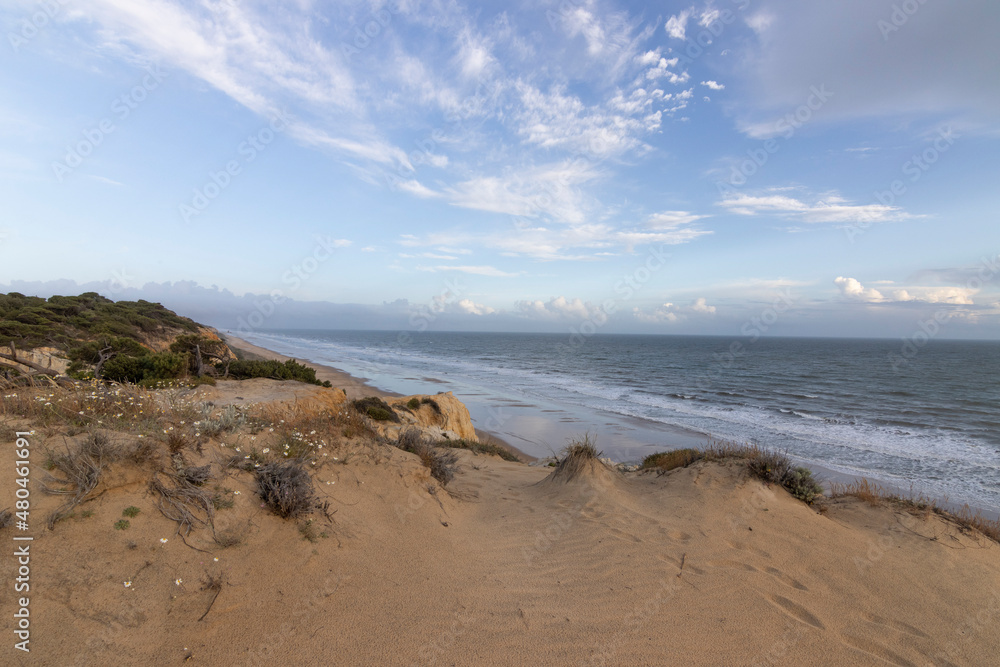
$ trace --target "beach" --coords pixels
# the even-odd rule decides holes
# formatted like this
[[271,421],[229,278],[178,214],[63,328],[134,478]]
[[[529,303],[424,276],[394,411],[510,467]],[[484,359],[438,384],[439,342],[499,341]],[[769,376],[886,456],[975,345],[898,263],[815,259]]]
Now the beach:
[[[529,465],[466,449],[452,449],[451,476],[435,477],[420,456],[392,444],[403,432],[391,423],[366,422],[347,405],[350,398],[379,395],[416,426],[438,423],[471,437],[473,421],[457,397],[438,393],[392,396],[334,369],[311,364],[334,388],[268,379],[232,380],[124,400],[111,390],[104,424],[121,409],[158,415],[156,428],[123,425],[97,441],[86,431],[31,430],[31,476],[51,486],[75,447],[118,447],[134,453],[107,467],[85,501],[47,530],[40,526],[64,496],[33,494],[32,516],[39,516],[31,545],[31,655],[10,650],[8,664],[149,664],[262,665],[269,664],[502,665],[794,665],[806,661],[858,665],[986,665],[1000,652],[1000,545],[927,507],[846,496],[806,503],[748,473],[741,459],[701,460],[680,468],[626,473],[587,456],[579,464]],[[316,508],[297,518],[281,518],[262,499],[256,467],[281,463],[293,445],[316,496]],[[213,493],[215,509],[184,527],[154,479],[181,480],[186,470],[209,476],[201,488],[173,481],[188,494]],[[282,359],[281,355],[230,338],[229,344],[260,357]],[[13,580],[19,566],[5,558],[0,576]],[[0,465],[14,467],[15,448],[4,447]],[[16,611],[9,597],[0,603],[7,620]],[[33,424],[27,416],[7,426],[26,430]],[[397,436],[365,436],[373,427]]]

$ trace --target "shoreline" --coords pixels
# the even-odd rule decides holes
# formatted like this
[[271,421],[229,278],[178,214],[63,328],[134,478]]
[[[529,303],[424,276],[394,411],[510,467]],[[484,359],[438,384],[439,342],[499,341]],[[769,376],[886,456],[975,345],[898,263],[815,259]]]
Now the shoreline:
[[[513,401],[507,404],[485,406],[491,415],[486,421],[496,427],[475,429],[481,440],[492,439],[515,453],[528,464],[548,458],[548,454],[529,454],[524,448],[539,449],[543,447],[556,454],[571,440],[591,431],[571,426],[580,421],[580,415],[573,415],[563,410],[547,410],[539,406]],[[616,425],[607,424],[601,436],[629,442],[608,454],[614,460],[640,462],[645,455],[667,450],[685,448],[702,449],[713,435],[659,424],[652,425],[636,418],[626,418]],[[367,396],[398,397],[406,394],[386,390],[371,383],[378,380],[358,377],[333,366],[294,356],[297,361],[317,370],[317,378],[330,381],[336,387],[345,389],[350,400]],[[909,499],[911,491],[889,481],[876,477],[841,472],[817,463],[792,456],[793,461],[806,466],[818,475],[827,493],[832,484],[847,484],[866,479],[890,492]],[[966,507],[992,520],[1000,520],[1000,508],[993,509],[951,501],[946,497],[928,496],[942,509],[956,513]],[[242,351],[268,359],[284,361],[292,357],[259,346],[227,333],[220,332],[227,343],[234,340]],[[476,393],[463,391],[448,381],[424,376],[420,381],[440,385],[451,391],[472,411],[477,407]],[[654,431],[663,439],[651,444],[629,437],[629,425]],[[498,420],[492,415],[501,415]]]
[[[227,333],[219,332],[225,343],[231,347],[257,358],[268,360],[286,361],[292,359],[315,370],[317,378],[321,381],[328,381],[336,388],[344,390],[348,400],[354,400],[372,396],[383,398],[397,398],[406,394],[385,390],[370,383],[370,379],[357,377],[335,367],[305,359],[288,356],[266,348],[258,346],[243,339]],[[515,446],[499,434],[491,431],[475,428],[476,433],[481,442],[493,441],[514,453],[528,465],[540,459]]]

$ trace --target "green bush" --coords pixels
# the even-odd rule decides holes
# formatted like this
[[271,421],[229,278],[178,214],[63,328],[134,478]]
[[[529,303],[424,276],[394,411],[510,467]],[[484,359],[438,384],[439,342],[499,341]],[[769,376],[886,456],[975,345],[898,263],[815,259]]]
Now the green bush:
[[357,411],[367,416],[376,421],[386,421],[399,422],[400,420],[398,416],[386,402],[377,397],[367,397],[352,401],[352,407]]
[[822,488],[819,483],[814,480],[812,476],[812,472],[808,469],[803,467],[797,467],[792,470],[788,471],[782,481],[782,485],[795,497],[800,499],[808,503],[812,503],[818,496],[822,495]]
[[126,355],[118,355],[108,360],[103,366],[102,375],[104,379],[118,382],[139,383],[154,383],[159,380],[167,380],[180,378],[185,374],[187,366],[187,360],[186,356],[168,352],[162,352],[139,357],[134,357]]
[[117,382],[139,383],[144,378],[144,370],[140,358],[125,355],[121,355],[109,359],[104,365],[102,371],[102,375],[105,379]]
[[418,410],[421,404],[420,399],[413,397],[407,403],[407,407],[412,410]]
[[[298,362],[292,358],[284,362],[273,360],[234,360],[229,363],[229,376],[238,379],[265,378],[280,380],[294,380],[327,387],[333,386],[327,381],[322,382],[317,379],[315,370]],[[225,364],[220,363],[215,366],[221,371],[225,369]]]

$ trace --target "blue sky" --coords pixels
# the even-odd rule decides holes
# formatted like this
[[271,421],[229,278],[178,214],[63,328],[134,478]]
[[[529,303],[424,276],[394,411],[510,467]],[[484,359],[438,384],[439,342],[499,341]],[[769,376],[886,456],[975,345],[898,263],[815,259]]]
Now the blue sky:
[[[89,2],[7,0],[0,11],[0,197],[0,285],[26,292],[72,291],[62,279],[126,299],[153,293],[183,313],[193,282],[224,299],[273,300],[262,326],[291,325],[289,303],[328,302],[366,311],[365,326],[424,326],[457,329],[742,334],[765,318],[768,334],[909,337],[937,315],[943,337],[1000,338],[1000,227],[997,223],[1000,134],[999,6],[994,2],[729,0],[705,3],[535,2],[530,3],[96,0]],[[343,313],[318,324],[345,329],[358,321]]]

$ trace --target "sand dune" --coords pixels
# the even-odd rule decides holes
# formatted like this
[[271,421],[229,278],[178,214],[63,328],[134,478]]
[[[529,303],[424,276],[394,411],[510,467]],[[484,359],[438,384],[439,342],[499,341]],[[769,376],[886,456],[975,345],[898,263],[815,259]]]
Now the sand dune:
[[[33,544],[33,650],[29,657],[5,648],[6,665],[202,664],[209,665],[319,664],[454,665],[523,664],[663,665],[849,664],[854,665],[993,665],[1000,650],[1000,547],[967,534],[936,516],[919,517],[846,499],[828,503],[825,514],[747,476],[740,463],[700,463],[665,474],[621,474],[597,464],[561,477],[543,469],[460,451],[458,476],[443,490],[412,455],[388,446],[364,446],[345,453],[348,461],[320,468],[315,483],[331,503],[332,521],[317,519],[315,542],[305,541],[295,525],[261,509],[249,475],[235,475],[223,483],[237,492],[234,509],[217,513],[217,529],[244,531],[245,542],[222,550],[203,529],[193,531],[186,546],[174,533],[176,525],[159,515],[142,479],[121,471],[88,506],[93,518],[63,521]],[[128,504],[143,512],[127,532],[107,528]],[[12,579],[11,559],[3,559],[3,577]],[[9,628],[9,591],[2,605]],[[210,576],[222,582],[221,588],[205,586]]]

